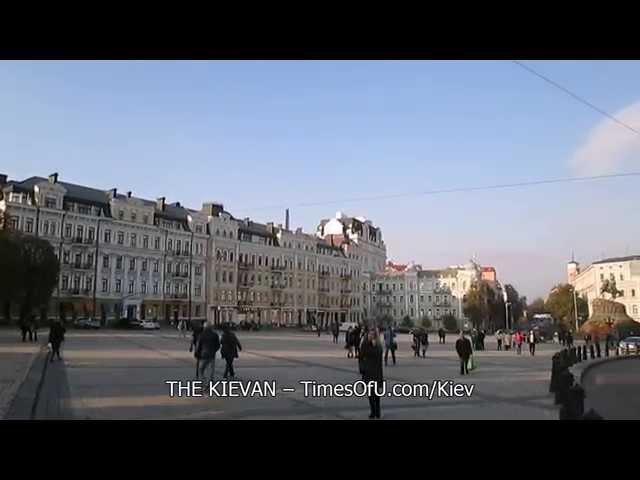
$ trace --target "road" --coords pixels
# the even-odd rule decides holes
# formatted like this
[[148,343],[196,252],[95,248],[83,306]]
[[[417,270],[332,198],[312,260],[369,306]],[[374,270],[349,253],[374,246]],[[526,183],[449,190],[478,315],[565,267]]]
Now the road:
[[[367,398],[323,397],[306,397],[299,381],[308,380],[336,383],[352,383],[359,380],[356,360],[346,358],[341,334],[340,344],[333,344],[330,336],[284,330],[265,332],[237,332],[243,349],[236,363],[236,379],[246,384],[251,381],[276,380],[278,388],[296,387],[293,393],[278,392],[275,398],[237,398],[169,396],[170,388],[166,381],[189,381],[195,379],[195,361],[188,351],[189,339],[180,337],[174,330],[151,331],[68,331],[63,351],[63,361],[48,364],[34,418],[67,419],[365,419],[369,415]],[[496,352],[493,340],[487,341],[487,351],[475,352],[480,367],[468,376],[459,376],[459,365],[453,346],[456,337],[448,336],[446,345],[438,345],[434,334],[426,358],[413,358],[408,335],[399,335],[398,363],[385,368],[384,377],[390,384],[428,382],[435,380],[461,382],[475,387],[469,397],[454,398],[435,395],[432,399],[421,397],[381,399],[383,419],[528,419],[553,420],[558,418],[558,411],[548,390],[552,355],[560,347],[540,344],[536,355],[532,358],[526,350],[520,357],[513,352]],[[218,356],[216,368],[217,380],[222,376],[223,364]],[[15,409],[13,418],[18,418],[29,409],[24,404],[21,409]],[[23,392],[21,397],[25,403],[34,396]]]

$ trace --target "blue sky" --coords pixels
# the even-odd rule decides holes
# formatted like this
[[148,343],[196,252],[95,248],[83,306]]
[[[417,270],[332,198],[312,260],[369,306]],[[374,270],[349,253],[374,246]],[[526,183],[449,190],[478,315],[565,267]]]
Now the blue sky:
[[[75,62],[0,62],[0,171],[15,179],[58,172],[63,180],[107,189],[115,187],[148,198],[163,196],[197,209],[205,200],[220,200],[235,216],[250,216],[258,221],[283,221],[284,211],[264,207],[290,205],[293,226],[313,232],[318,221],[340,211],[367,217],[382,228],[390,258],[401,262],[413,260],[429,268],[465,262],[475,253],[482,263],[496,266],[499,276],[530,297],[545,294],[554,283],[564,280],[565,264],[574,248],[578,261],[589,262],[603,255],[638,254],[637,178],[338,204],[300,208],[298,204],[389,194],[637,170],[640,138],[508,61],[216,62]],[[525,63],[640,129],[640,62],[531,61]]]

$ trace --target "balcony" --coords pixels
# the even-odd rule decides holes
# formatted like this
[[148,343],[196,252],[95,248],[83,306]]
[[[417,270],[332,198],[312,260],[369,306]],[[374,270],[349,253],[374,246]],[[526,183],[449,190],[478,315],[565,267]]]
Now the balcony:
[[238,283],[238,289],[242,289],[241,290],[253,288],[255,285],[255,283],[253,282],[241,282],[243,283]]
[[273,272],[282,272],[286,270],[286,266],[282,265],[273,265],[272,264],[271,269]]
[[271,284],[271,289],[282,290],[286,288],[287,288],[286,284],[278,283],[275,283]]
[[342,280],[350,280],[352,277],[352,275],[350,274],[341,274],[340,277]]
[[347,288],[342,288],[340,289],[340,293],[344,294],[348,294],[352,293],[352,289],[349,287]]
[[331,274],[327,271],[320,271],[319,274],[320,277],[327,277]]
[[188,298],[188,294],[186,293],[175,293],[171,295],[170,298],[177,299],[186,299]]
[[331,290],[327,287],[320,287],[318,290],[319,292],[324,293],[329,293],[330,291]]
[[84,244],[83,238],[79,236],[75,236],[77,237],[73,237],[71,241],[75,244]]
[[286,302],[284,301],[273,301],[269,304],[273,307],[282,307],[286,305]]
[[94,244],[95,240],[92,238],[88,238],[84,240],[84,244],[90,245]]
[[247,300],[238,300],[237,302],[237,306],[240,307],[251,306],[253,305],[253,301]]
[[238,262],[238,268],[242,270],[249,270],[254,268],[254,264],[247,262]]

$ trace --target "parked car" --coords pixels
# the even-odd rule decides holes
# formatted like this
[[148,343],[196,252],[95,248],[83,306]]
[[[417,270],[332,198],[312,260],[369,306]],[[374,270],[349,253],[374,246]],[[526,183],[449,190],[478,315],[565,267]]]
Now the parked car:
[[127,322],[128,329],[129,328],[135,329],[142,328],[142,323],[141,321],[136,319],[132,319]]
[[77,328],[88,329],[99,329],[101,325],[99,320],[90,318],[84,318],[76,320],[75,325]]
[[623,355],[627,352],[636,354],[640,348],[640,336],[630,336],[620,341],[618,345],[618,350],[619,354]]
[[160,325],[157,321],[151,320],[142,320],[144,321],[140,322],[140,326],[142,329],[155,330],[160,329]]
[[350,327],[353,328],[357,327],[359,323],[355,322],[350,322],[346,321],[342,323],[341,323],[339,327],[339,331],[342,332],[346,332]]

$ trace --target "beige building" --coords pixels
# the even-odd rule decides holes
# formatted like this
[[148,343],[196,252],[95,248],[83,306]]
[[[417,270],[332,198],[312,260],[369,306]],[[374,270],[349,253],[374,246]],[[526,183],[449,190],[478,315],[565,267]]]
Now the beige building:
[[609,294],[600,294],[604,280],[615,280],[617,289],[622,293],[615,300],[625,305],[627,314],[635,320],[640,322],[640,255],[610,258],[597,261],[585,267],[581,267],[579,263],[573,260],[567,264],[567,282],[574,286],[576,293],[588,302],[590,316],[592,312],[592,301],[597,298],[612,298]]

